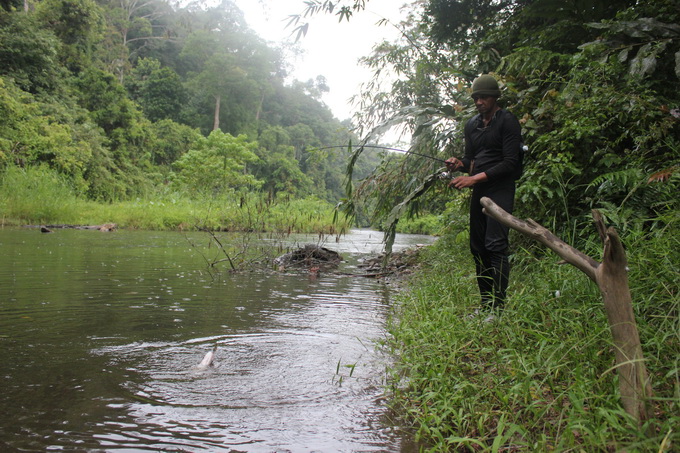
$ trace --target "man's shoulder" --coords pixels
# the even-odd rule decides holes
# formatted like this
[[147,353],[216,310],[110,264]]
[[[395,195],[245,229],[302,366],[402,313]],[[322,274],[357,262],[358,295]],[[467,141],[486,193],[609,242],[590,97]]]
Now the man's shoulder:
[[501,109],[498,113],[498,117],[501,121],[500,122],[505,124],[514,125],[519,127],[520,125],[518,118],[511,112],[505,109]]
[[477,122],[479,122],[481,118],[481,114],[477,114],[472,117],[468,119],[466,123],[466,127],[471,127],[475,126]]
[[498,115],[508,117],[517,119],[516,118],[516,117],[513,113],[506,109],[503,108],[499,110]]

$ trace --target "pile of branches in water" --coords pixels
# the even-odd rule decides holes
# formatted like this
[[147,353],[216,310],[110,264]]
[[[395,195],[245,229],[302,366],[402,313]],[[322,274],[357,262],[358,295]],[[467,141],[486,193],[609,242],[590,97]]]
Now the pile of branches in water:
[[304,246],[280,256],[273,261],[281,270],[287,267],[301,268],[306,267],[337,267],[339,263],[343,261],[342,257],[336,252],[327,248],[310,244]]
[[[357,266],[364,272],[351,274],[340,272],[341,275],[372,278],[402,277],[413,272],[417,262],[417,256],[420,248],[418,247],[399,252],[385,253],[365,260]],[[312,272],[317,272],[321,269],[327,270],[336,268],[343,259],[337,252],[326,248],[314,245],[307,245],[278,257],[274,261],[280,271],[290,268],[297,269],[308,269]]]
[[420,247],[406,249],[400,252],[384,253],[375,257],[364,260],[358,267],[366,271],[364,276],[372,276],[376,277],[391,276],[401,277],[413,272],[417,264],[417,259]]

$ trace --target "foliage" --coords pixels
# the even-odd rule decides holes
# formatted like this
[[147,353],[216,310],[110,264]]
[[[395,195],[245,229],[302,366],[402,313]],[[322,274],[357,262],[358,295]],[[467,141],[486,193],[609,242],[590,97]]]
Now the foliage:
[[160,61],[153,59],[139,59],[130,77],[126,78],[126,87],[131,98],[139,103],[146,117],[153,122],[168,119],[175,121],[180,121],[179,113],[187,100],[187,93],[178,74],[170,68],[161,66]]
[[297,25],[293,32],[297,34],[297,40],[306,35],[309,27],[308,23],[300,23],[303,18],[320,13],[336,14],[341,22],[343,19],[348,20],[352,17],[354,12],[360,11],[364,9],[368,0],[351,0],[347,2],[330,0],[310,0],[305,2],[305,8],[302,14],[294,14],[289,16],[289,25]]
[[49,223],[59,220],[68,222],[73,219],[77,212],[77,201],[75,192],[67,179],[56,172],[49,169],[44,165],[29,167],[26,170],[13,165],[4,169],[0,181],[0,208],[3,218],[3,223],[9,219],[32,223]]
[[60,44],[54,34],[47,30],[42,29],[33,17],[10,12],[0,11],[0,75],[11,79],[23,90],[33,94],[41,92],[51,93],[57,90],[57,82],[64,72],[57,62],[57,56]]
[[258,159],[254,151],[257,147],[257,143],[249,143],[247,137],[243,135],[235,137],[217,130],[211,133],[207,138],[202,137],[195,142],[190,150],[173,163],[175,170],[171,176],[173,181],[178,184],[198,193],[210,194],[223,192],[229,189],[235,188],[262,185],[252,175],[246,174],[244,170],[246,163]]
[[[414,423],[419,439],[433,451],[466,450],[607,450],[666,451],[679,441],[676,425],[678,364],[658,357],[677,357],[678,307],[677,277],[678,253],[659,254],[677,242],[679,105],[677,61],[680,50],[677,1],[560,2],[549,0],[526,2],[496,2],[481,0],[429,0],[401,24],[402,39],[377,46],[364,62],[376,72],[358,99],[363,143],[375,143],[385,131],[399,124],[412,134],[409,150],[437,158],[462,154],[462,124],[473,115],[467,87],[475,76],[491,71],[501,83],[503,105],[519,117],[529,151],[517,194],[519,216],[534,218],[591,253],[596,250],[593,232],[583,229],[592,208],[599,208],[623,236],[629,252],[630,279],[645,350],[653,377],[655,416],[640,428],[620,408],[612,375],[612,356],[599,346],[609,339],[598,293],[573,269],[559,268],[536,247],[520,248],[514,257],[514,294],[500,324],[488,325],[466,317],[478,303],[470,271],[474,266],[466,252],[467,227],[463,213],[467,194],[443,190],[442,185],[430,184],[437,166],[422,159],[388,157],[360,183],[348,185],[346,206],[371,210],[373,225],[386,224],[403,213],[443,213],[450,219],[438,248],[422,259],[425,267],[400,302],[391,328],[394,351],[401,359],[395,366],[394,401],[406,421]],[[360,148],[351,158],[347,175],[353,175],[355,159],[364,151]],[[653,268],[654,279],[639,274],[648,267]],[[392,71],[398,76],[385,84],[383,75]]]
[[439,215],[430,214],[428,215],[422,215],[408,219],[402,219],[397,226],[399,233],[411,234],[440,235],[444,229],[444,221],[443,216]]
[[2,225],[33,224],[97,225],[114,222],[119,228],[157,230],[203,230],[289,234],[293,233],[342,234],[351,227],[345,222],[333,223],[334,211],[333,206],[327,202],[314,197],[293,199],[284,195],[272,198],[268,194],[228,191],[218,194],[196,195],[184,190],[174,190],[170,185],[161,185],[146,193],[144,197],[106,203],[94,202],[78,195],[70,182],[58,172],[43,165],[24,168],[12,165],[5,168],[0,175],[0,209]]
[[60,59],[63,65],[72,71],[77,72],[90,65],[92,61],[93,52],[97,42],[100,38],[104,28],[102,12],[94,0],[45,0],[36,4],[35,11],[36,18],[43,24],[45,28],[52,31],[61,43],[59,54]]
[[[364,108],[359,115],[365,142],[370,143],[391,126],[401,125],[412,133],[411,150],[438,157],[462,154],[462,125],[473,113],[467,92],[470,80],[480,73],[492,71],[501,83],[503,105],[519,117],[529,152],[524,176],[519,184],[517,210],[540,222],[555,221],[567,231],[594,207],[616,210],[625,202],[629,217],[654,218],[662,214],[670,198],[650,205],[645,197],[628,197],[630,186],[614,186],[622,180],[613,175],[637,170],[636,181],[641,182],[658,172],[677,168],[680,96],[675,88],[679,77],[676,55],[680,55],[677,2],[671,0],[660,2],[576,2],[568,5],[550,0],[527,2],[497,2],[482,0],[429,0],[421,11],[414,7],[408,19],[401,24],[402,40],[381,44],[363,61],[376,72],[357,102]],[[388,218],[391,209],[432,173],[432,165],[420,163],[381,166],[349,195],[372,207],[376,225]],[[434,186],[408,201],[412,212],[441,212],[449,195]],[[380,76],[389,70],[397,72],[399,79],[385,85]],[[663,193],[671,193],[676,186],[670,181],[664,186]]]
[[27,166],[43,163],[56,169],[70,180],[79,191],[86,191],[85,173],[96,144],[97,136],[90,140],[84,136],[82,128],[72,116],[65,112],[59,106],[37,102],[35,97],[18,89],[12,82],[6,83],[0,77],[0,112],[3,118],[0,129],[0,166],[14,165]]
[[192,145],[202,137],[199,131],[188,126],[177,123],[169,119],[164,119],[154,123],[149,127],[154,137],[149,146],[150,156],[153,163],[160,166],[169,166],[190,149]]

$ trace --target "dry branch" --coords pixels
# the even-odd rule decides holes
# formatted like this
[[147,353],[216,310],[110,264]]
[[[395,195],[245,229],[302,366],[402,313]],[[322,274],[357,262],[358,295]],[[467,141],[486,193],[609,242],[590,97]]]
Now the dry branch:
[[526,221],[518,219],[505,211],[485,196],[481,201],[485,213],[503,224],[547,246],[567,262],[579,269],[598,285],[603,298],[604,305],[613,339],[622,405],[625,411],[641,423],[649,416],[648,399],[651,395],[651,386],[645,364],[633,311],[627,273],[627,261],[624,247],[614,228],[606,228],[601,214],[597,211],[593,211],[596,228],[603,242],[603,261],[600,263],[564,242],[547,229],[530,219]]

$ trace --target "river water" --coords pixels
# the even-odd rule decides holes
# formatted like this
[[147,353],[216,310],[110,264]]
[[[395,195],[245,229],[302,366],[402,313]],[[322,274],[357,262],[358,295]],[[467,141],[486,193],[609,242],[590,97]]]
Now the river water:
[[[5,451],[131,451],[323,452],[377,451],[404,452],[417,450],[402,431],[390,422],[383,397],[386,367],[390,359],[378,346],[384,335],[391,287],[374,279],[320,272],[208,272],[206,256],[215,252],[201,233],[119,231],[111,233],[62,229],[50,234],[19,228],[0,230],[0,450]],[[358,230],[323,245],[339,252],[346,259],[340,270],[353,274],[358,259],[380,253],[382,233]],[[270,249],[320,242],[318,237],[293,236],[280,240],[262,239]],[[398,235],[394,250],[432,241],[427,236]],[[203,369],[197,366],[210,350],[215,350],[214,365]]]

